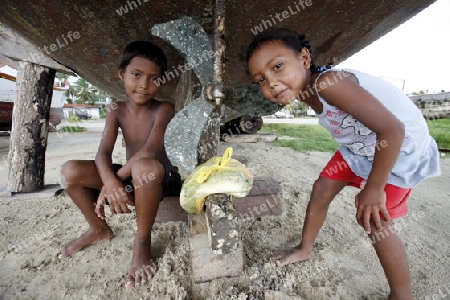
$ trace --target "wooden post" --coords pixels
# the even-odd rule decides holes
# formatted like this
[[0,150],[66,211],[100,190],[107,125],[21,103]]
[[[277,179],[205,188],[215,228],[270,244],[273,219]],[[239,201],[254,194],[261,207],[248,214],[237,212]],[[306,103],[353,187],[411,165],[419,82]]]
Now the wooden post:
[[45,154],[47,142],[51,101],[52,97],[55,74],[55,70],[25,62],[20,62],[17,77],[17,97],[14,106],[12,127],[10,143],[9,158],[8,189],[12,192],[30,192],[38,189],[42,189],[44,185],[45,163]]
[[262,128],[263,122],[262,117],[258,116],[243,115],[239,117],[229,121],[220,127],[220,136],[224,141],[223,135],[230,136],[238,135],[243,134],[254,134]]
[[208,232],[208,236],[211,249],[214,254],[225,254],[235,252],[238,250],[238,246],[240,242],[240,227],[237,218],[237,214],[230,196],[223,194],[214,194],[207,197],[206,206],[206,212],[205,214]]
[[225,10],[226,4],[225,0],[215,0],[214,5],[214,23],[213,46],[214,50],[212,82],[208,90],[209,90],[208,97],[215,101],[215,108],[204,127],[198,146],[198,163],[201,164],[205,162],[212,157],[217,154],[220,136],[220,109],[223,103],[225,95],[225,86],[224,82],[225,66]]
[[198,283],[205,282],[220,278],[240,276],[244,274],[244,263],[243,246],[240,238],[239,229],[239,223],[237,220],[235,211],[229,196],[221,194],[209,195],[206,202],[207,208],[206,214],[189,214],[188,220],[189,224],[189,237],[191,249],[191,260],[194,282]]

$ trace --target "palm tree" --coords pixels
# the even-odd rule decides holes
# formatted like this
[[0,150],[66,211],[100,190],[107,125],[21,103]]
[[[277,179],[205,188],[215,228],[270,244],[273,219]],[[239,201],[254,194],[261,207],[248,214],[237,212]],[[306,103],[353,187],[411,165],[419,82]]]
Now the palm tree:
[[64,94],[65,98],[66,97],[65,101],[70,104],[73,104],[75,102],[76,92],[75,87],[72,85],[71,84]]
[[70,88],[72,88],[73,96],[75,96],[77,105],[78,104],[89,104],[94,105],[95,103],[98,99],[98,89],[82,78],[79,78],[76,82],[71,85],[68,91],[69,93]]
[[64,87],[69,78],[69,75],[64,73],[58,72],[57,72],[55,76],[56,78],[60,80],[61,86],[62,87]]

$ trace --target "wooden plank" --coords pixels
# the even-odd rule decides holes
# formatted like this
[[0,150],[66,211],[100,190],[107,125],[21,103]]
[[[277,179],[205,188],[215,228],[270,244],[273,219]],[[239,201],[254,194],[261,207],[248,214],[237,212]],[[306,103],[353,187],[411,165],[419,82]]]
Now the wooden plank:
[[206,202],[206,211],[205,215],[208,229],[208,236],[213,253],[218,254],[224,254],[234,252],[237,248],[240,241],[239,226],[239,222],[237,222],[236,210],[235,209],[230,196],[223,194],[215,194],[207,197]]
[[[189,232],[190,236],[194,236],[204,234],[208,233],[207,232],[207,225],[206,221],[205,216],[204,214],[188,214],[188,218]],[[198,248],[193,248],[196,249]]]
[[247,196],[260,195],[276,194],[281,193],[282,189],[279,183],[274,180],[273,178],[269,177],[255,177],[254,179],[252,188]]
[[220,127],[220,135],[225,141],[225,137],[234,137],[238,135],[244,134],[248,134],[252,135],[257,133],[261,128],[263,124],[263,119],[259,116],[242,115],[226,122]]
[[281,194],[277,194],[273,195],[248,196],[243,198],[233,198],[232,201],[235,206],[237,217],[240,219],[253,218],[257,218],[265,216],[274,215],[281,215],[283,211],[282,197]]
[[175,222],[179,221],[188,222],[188,214],[180,205],[179,201],[179,197],[172,196],[170,197],[165,197],[160,204],[155,220],[155,222],[160,222],[162,223],[171,221],[175,221]]
[[247,143],[268,142],[272,142],[276,140],[277,136],[273,134],[251,134],[233,135],[229,135],[223,134],[222,137],[225,142],[232,143]]
[[[253,186],[247,197],[239,198],[231,197],[234,205],[236,212],[238,218],[256,218],[271,215],[281,215],[283,210],[282,201],[282,188],[275,180],[269,177],[256,177],[254,180]],[[156,217],[155,222],[159,222],[180,221],[187,222],[188,218],[188,213],[182,209],[179,203],[179,197],[165,197],[161,203]]]
[[220,278],[240,276],[244,274],[244,267],[242,243],[240,242],[236,251],[225,254],[214,254],[211,249],[208,236],[206,220],[204,214],[189,214],[189,236],[191,250],[190,251],[191,264],[193,272],[193,278],[195,283],[200,283],[209,281]]

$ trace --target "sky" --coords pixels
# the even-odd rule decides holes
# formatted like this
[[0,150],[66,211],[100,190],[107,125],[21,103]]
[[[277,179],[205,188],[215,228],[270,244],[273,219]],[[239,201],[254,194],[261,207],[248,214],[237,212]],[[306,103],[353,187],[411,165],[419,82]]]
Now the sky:
[[450,91],[450,0],[438,0],[412,18],[338,65],[339,68],[351,68],[389,80],[401,89],[404,83],[404,93],[418,92],[422,90],[429,93],[442,91]]

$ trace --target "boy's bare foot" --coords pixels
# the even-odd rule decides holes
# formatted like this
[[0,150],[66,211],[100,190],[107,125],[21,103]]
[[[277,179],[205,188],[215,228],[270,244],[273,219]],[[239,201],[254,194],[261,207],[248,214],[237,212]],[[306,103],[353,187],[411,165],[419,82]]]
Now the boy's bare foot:
[[306,251],[300,248],[300,246],[284,250],[279,250],[274,252],[272,256],[272,260],[276,263],[277,266],[283,266],[289,264],[308,260],[311,256],[311,251]]
[[142,283],[146,283],[153,277],[156,272],[157,266],[153,260],[151,256],[151,243],[150,239],[141,239],[136,237],[134,241],[133,252],[133,256],[129,271],[126,280],[125,287],[133,287]]
[[58,258],[61,259],[65,258],[71,255],[76,252],[77,252],[90,245],[103,240],[110,239],[113,237],[113,231],[108,227],[99,230],[90,228],[78,238],[77,238],[66,244],[62,248],[59,254],[58,253]]

